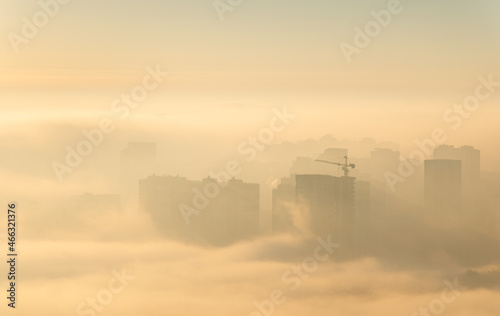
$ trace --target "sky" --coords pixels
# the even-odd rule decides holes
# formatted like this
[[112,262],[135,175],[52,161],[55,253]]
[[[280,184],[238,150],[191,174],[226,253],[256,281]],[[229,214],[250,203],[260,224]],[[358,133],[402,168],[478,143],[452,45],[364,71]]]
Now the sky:
[[[403,158],[416,149],[415,142],[428,139],[436,128],[444,129],[449,145],[472,145],[481,150],[484,170],[497,171],[500,157],[493,134],[498,131],[499,93],[495,91],[456,129],[444,119],[444,113],[474,94],[481,78],[492,77],[495,82],[499,71],[498,12],[500,4],[495,1],[400,1],[400,13],[391,15],[391,22],[348,63],[340,48],[343,42],[354,46],[355,28],[364,29],[374,18],[371,13],[389,9],[391,1],[271,1],[245,0],[220,17],[212,1],[70,1],[57,7],[45,26],[40,27],[36,36],[14,48],[8,37],[14,33],[22,37],[25,19],[32,20],[42,11],[42,5],[50,2],[1,0],[0,5],[0,34],[5,34],[0,50],[0,130],[7,156],[3,162],[26,161],[21,153],[40,151],[39,146],[46,149],[32,165],[39,165],[44,180],[57,181],[50,175],[50,162],[61,159],[66,146],[75,144],[81,137],[81,130],[94,128],[103,117],[116,117],[111,108],[113,101],[140,84],[149,67],[158,67],[170,75],[131,114],[111,136],[115,140],[103,146],[120,147],[127,141],[167,140],[181,145],[183,137],[191,138],[190,147],[211,148],[226,157],[233,155],[237,144],[267,124],[275,108],[287,108],[299,118],[276,137],[275,142],[317,139],[326,134],[356,140],[366,137],[399,143]],[[187,147],[177,146],[170,149],[180,153],[192,151]]]
[[[352,43],[355,27],[361,27],[372,19],[370,12],[388,8],[388,1],[272,1],[244,1],[232,11],[226,13],[221,21],[211,1],[188,0],[184,1],[73,1],[61,6],[59,10],[29,43],[20,46],[19,54],[15,54],[6,36],[2,48],[2,68],[6,73],[13,74],[25,85],[28,78],[35,85],[49,82],[39,76],[52,77],[52,84],[68,84],[80,77],[88,78],[90,84],[109,78],[121,78],[123,72],[132,74],[151,64],[160,64],[174,72],[230,74],[250,73],[262,76],[260,83],[266,85],[266,74],[288,75],[329,75],[333,77],[352,76],[366,78],[360,85],[372,86],[376,83],[365,74],[384,74],[392,84],[398,80],[398,75],[414,76],[434,74],[455,77],[456,81],[481,73],[498,69],[496,33],[500,25],[494,13],[499,5],[494,1],[401,1],[402,12],[392,17],[392,21],[363,53],[356,57],[356,63],[346,64],[338,45],[344,41]],[[41,8],[37,1],[2,1],[2,23],[0,31],[5,34],[11,32],[20,33],[23,17],[31,18]],[[218,78],[198,78],[200,86]],[[317,76],[318,83],[332,84]],[[11,79],[3,84],[16,84]]]
[[[291,106],[304,113],[329,113],[320,119],[314,114],[316,127],[308,135],[300,130],[289,138],[321,136],[330,126],[348,121],[350,126],[341,126],[343,137],[372,135],[386,139],[393,135],[402,143],[411,143],[411,139],[428,134],[428,125],[435,127],[445,109],[463,100],[476,86],[478,77],[497,73],[499,69],[497,33],[500,25],[495,13],[499,5],[496,1],[423,1],[401,2],[402,12],[391,17],[391,23],[358,54],[352,55],[352,63],[347,63],[340,48],[342,42],[353,44],[356,26],[363,29],[366,23],[373,20],[370,11],[386,10],[389,1],[244,1],[232,11],[226,12],[221,22],[212,1],[68,1],[28,43],[19,44],[17,54],[7,36],[12,32],[22,36],[23,18],[31,19],[42,9],[36,1],[0,1],[0,33],[5,34],[0,50],[0,64],[1,112],[5,114],[22,113],[19,117],[36,115],[40,117],[106,111],[113,97],[128,90],[142,78],[145,67],[159,65],[171,74],[168,82],[155,91],[153,100],[143,112],[152,115],[159,113],[189,115],[196,123],[215,105],[239,108],[243,103],[252,108]],[[486,147],[485,136],[474,124],[474,137],[464,128],[457,141],[481,143]],[[218,119],[226,123],[249,116],[234,110]],[[490,118],[495,96],[489,99],[477,116]],[[397,121],[402,123],[394,126],[399,132],[384,133],[380,127]],[[419,127],[412,128],[415,122],[413,114],[417,114]],[[339,120],[343,114],[357,119]]]
[[[44,180],[57,181],[50,175],[50,162],[61,159],[66,146],[75,144],[81,137],[81,130],[94,128],[103,117],[117,117],[112,110],[113,102],[142,82],[148,67],[157,67],[170,74],[113,133],[110,146],[117,149],[129,140],[142,141],[163,139],[181,145],[170,149],[179,153],[192,151],[189,147],[206,148],[206,152],[217,151],[224,157],[233,156],[237,144],[267,124],[275,108],[285,108],[299,117],[283,132],[276,136],[275,142],[317,139],[326,134],[356,140],[366,137],[399,143],[403,158],[416,149],[415,142],[428,139],[436,128],[444,129],[449,144],[456,146],[472,145],[481,150],[484,171],[497,171],[500,157],[493,135],[498,132],[499,92],[495,90],[456,128],[444,118],[446,113],[475,93],[482,79],[490,77],[497,83],[500,22],[496,15],[500,5],[497,1],[400,1],[400,13],[391,15],[391,22],[348,62],[340,49],[342,43],[355,44],[356,28],[363,29],[374,20],[373,12],[388,11],[391,1],[273,1],[245,0],[220,17],[212,1],[73,1],[55,6],[52,1],[21,1],[1,0],[0,5],[0,33],[5,35],[0,50],[0,132],[7,156],[3,158],[5,171],[12,170],[7,163],[27,161],[26,152],[38,152],[41,159],[30,164],[39,166]],[[15,48],[10,41],[14,33],[22,37],[26,20],[33,20],[48,2],[55,12],[33,37]],[[183,136],[194,140],[182,148]]]

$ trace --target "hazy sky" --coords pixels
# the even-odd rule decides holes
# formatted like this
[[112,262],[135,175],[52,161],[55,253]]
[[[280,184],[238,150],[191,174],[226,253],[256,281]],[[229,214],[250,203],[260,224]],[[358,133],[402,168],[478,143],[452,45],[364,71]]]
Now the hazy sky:
[[300,140],[332,133],[335,137],[357,139],[367,136],[400,143],[404,155],[415,149],[414,140],[429,138],[434,127],[444,128],[449,137],[447,143],[458,146],[469,144],[482,150],[485,170],[498,170],[496,163],[500,157],[493,135],[498,132],[497,116],[500,91],[481,103],[480,108],[455,131],[442,119],[444,112],[474,93],[479,77],[500,74],[499,41],[500,22],[496,13],[500,7],[498,1],[401,1],[402,12],[392,16],[392,22],[348,64],[340,48],[342,41],[353,45],[354,27],[362,28],[373,19],[369,12],[386,9],[389,1],[284,1],[245,0],[221,21],[211,1],[120,1],[74,0],[59,8],[59,12],[15,53],[7,37],[10,32],[22,35],[23,17],[30,19],[41,9],[37,1],[18,1],[2,0],[0,4],[0,34],[4,34],[0,52],[0,116],[2,137],[13,140],[12,148],[27,135],[36,135],[34,142],[42,144],[53,157],[59,157],[65,147],[81,136],[81,128],[93,128],[101,118],[109,115],[112,101],[139,83],[146,72],[145,67],[157,65],[171,74],[121,126],[113,137],[122,140],[149,140],[153,133],[161,140],[182,135],[213,135],[207,142],[236,144],[267,124],[272,114],[271,109],[287,107],[299,117],[275,140]]
[[[362,27],[372,19],[369,12],[386,9],[388,1],[349,1],[247,0],[226,15],[222,23],[210,0],[122,1],[73,0],[60,8],[59,12],[28,44],[20,46],[20,53],[15,55],[5,35],[1,51],[1,68],[9,77],[2,76],[2,83],[23,85],[47,83],[72,84],[84,77],[93,85],[108,78],[113,85],[124,74],[134,74],[146,65],[159,64],[171,71],[195,73],[189,78],[202,85],[215,81],[223,74],[222,80],[233,81],[227,75],[249,73],[260,75],[256,85],[262,88],[267,86],[270,74],[299,77],[292,80],[305,84],[312,80],[304,75],[316,75],[312,78],[318,85],[345,84],[344,76],[361,86],[372,87],[381,82],[372,75],[382,75],[389,84],[419,78],[423,75],[433,80],[437,76],[447,76],[458,83],[486,72],[498,71],[498,32],[500,25],[496,13],[500,8],[500,4],[494,0],[401,1],[402,13],[393,16],[392,23],[350,64],[346,63],[339,48],[341,41],[352,43],[355,26]],[[23,17],[31,18],[40,8],[36,1],[14,1],[4,0],[0,2],[1,14],[0,33],[20,33]],[[205,72],[218,73],[207,77],[196,74]],[[273,84],[279,84],[271,77]]]

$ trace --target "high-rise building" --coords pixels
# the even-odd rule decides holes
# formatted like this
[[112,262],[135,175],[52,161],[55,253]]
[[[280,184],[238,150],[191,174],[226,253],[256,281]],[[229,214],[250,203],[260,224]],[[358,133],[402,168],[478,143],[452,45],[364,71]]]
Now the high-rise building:
[[293,232],[297,229],[294,224],[292,211],[294,212],[293,208],[295,207],[296,195],[296,191],[295,176],[291,176],[288,178],[283,178],[278,186],[272,190],[272,230],[274,233]]
[[370,212],[372,204],[372,194],[371,183],[368,181],[361,181],[357,179],[355,181],[355,208],[356,220],[354,229],[355,233],[355,240],[356,244],[360,249],[365,247],[369,240],[369,234],[370,220],[371,216]]
[[[243,183],[243,181],[234,179],[221,183],[215,179],[207,178],[200,181],[193,181],[177,176],[150,176],[139,181],[139,201],[141,208],[150,213],[153,220],[162,233],[170,237],[188,241],[205,242],[216,245],[223,245],[254,236],[259,232],[259,213],[260,185]],[[187,221],[186,212],[190,214]]]
[[389,149],[381,148],[377,148],[371,152],[370,159],[370,172],[374,181],[385,186],[386,182],[385,173],[390,172],[394,174],[398,174],[398,168],[401,161],[400,158],[400,152]]
[[327,175],[308,175],[296,175],[296,195],[298,203],[304,203],[308,206],[310,213],[310,224],[312,232],[318,235],[325,236],[330,236],[335,241],[340,243],[344,246],[348,247],[353,245],[355,237],[356,210],[355,207],[355,178],[351,177],[335,177]]
[[462,163],[462,173],[463,185],[465,190],[464,193],[470,188],[476,187],[478,182],[480,178],[480,151],[471,146],[463,146],[458,148],[453,146],[447,145],[440,145],[434,149],[433,156],[434,159],[443,159],[460,160]]
[[[222,244],[245,239],[253,237],[259,233],[260,192],[260,188],[259,184],[244,183],[242,180],[232,179],[225,183],[218,196],[212,199],[209,206],[201,214],[201,222],[205,225],[205,233],[208,237],[212,236],[214,242]],[[220,185],[215,179],[210,178],[202,179],[202,185],[205,191],[208,183]]]
[[[150,213],[155,225],[159,228],[161,232],[170,237],[186,237],[189,235],[188,230],[199,224],[194,217],[193,225],[187,226],[179,209],[181,203],[192,205],[193,195],[194,197],[193,189],[200,186],[199,182],[189,180],[183,177],[175,176],[157,176],[153,175],[139,181],[139,204],[142,209]],[[196,227],[197,231],[201,228]]]
[[461,203],[462,169],[460,160],[437,159],[433,160],[425,160],[424,183],[424,192],[427,209],[434,215],[443,214],[451,215],[456,214],[461,211]]
[[394,210],[395,199],[393,187],[392,188],[389,180],[391,176],[399,175],[399,168],[401,161],[401,156],[399,151],[387,148],[376,148],[370,153],[369,166],[370,164],[371,184],[371,200],[373,215],[377,216],[381,216]]
[[137,182],[141,179],[153,174],[155,172],[156,160],[156,143],[152,142],[130,142],[126,149],[122,150],[120,154],[120,178],[121,192],[123,205],[129,207],[136,208],[138,204],[138,193]]

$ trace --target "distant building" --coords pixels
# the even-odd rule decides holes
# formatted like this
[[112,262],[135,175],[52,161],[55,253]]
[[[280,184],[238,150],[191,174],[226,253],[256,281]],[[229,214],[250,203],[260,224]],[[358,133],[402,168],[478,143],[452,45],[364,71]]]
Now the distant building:
[[310,212],[303,220],[309,223],[309,229],[314,233],[320,235],[330,235],[338,241],[343,240],[345,244],[358,245],[366,240],[371,204],[371,184],[367,181],[359,181],[351,177],[335,177],[327,175],[294,175],[290,177],[281,179],[281,183],[273,190],[273,205],[272,220],[274,233],[294,233],[299,232],[301,227],[297,227],[294,218],[303,202]]
[[460,213],[461,207],[462,169],[460,160],[437,159],[433,160],[425,160],[424,181],[424,188],[425,200],[427,208],[432,214],[448,214],[450,215]]
[[[192,181],[182,177],[164,176],[151,176],[139,181],[139,201],[141,208],[149,212],[158,228],[166,235],[173,238],[189,241],[202,242],[217,245],[223,245],[254,236],[259,232],[259,198],[260,188],[258,184],[249,184],[239,180],[232,179],[224,183],[220,183],[210,177],[199,181]],[[190,216],[188,224],[181,212],[181,205],[200,212]]]
[[[290,171],[290,175],[305,174],[322,174],[327,175],[338,174],[339,176],[342,171],[340,167],[329,165],[316,161],[312,158],[306,157],[298,157],[292,164]],[[344,157],[348,155],[348,149],[340,148],[327,148],[317,159],[325,160],[335,162],[344,162]]]
[[334,161],[343,161],[344,157],[349,155],[348,154],[348,149],[344,148],[327,148],[323,153],[318,159]]
[[381,216],[389,212],[394,209],[395,200],[394,193],[389,184],[390,183],[387,179],[388,175],[398,175],[399,173],[398,169],[401,162],[401,155],[399,151],[387,148],[375,148],[370,154],[369,165],[371,177],[371,202],[374,215]]
[[[201,214],[201,219],[202,223],[210,223],[206,227],[206,236],[216,236],[213,242],[228,243],[253,237],[259,233],[260,191],[260,184],[245,183],[241,180],[233,179],[225,183],[225,187],[221,191],[219,195],[211,200],[210,205]],[[202,181],[204,187],[209,182],[217,184],[216,180],[208,178]]]
[[298,203],[303,202],[308,206],[310,213],[310,225],[313,233],[322,236],[331,236],[333,240],[340,243],[344,246],[353,246],[356,234],[355,183],[355,178],[351,177],[336,177],[325,175],[308,175],[296,175],[296,195]]
[[398,168],[401,161],[400,158],[400,152],[389,149],[381,148],[376,148],[370,155],[370,172],[374,181],[381,183],[385,186],[387,182],[385,176],[386,172],[390,172],[394,174],[398,174]]
[[332,173],[332,167],[316,161],[312,158],[308,157],[297,157],[292,163],[290,170],[290,175],[303,174],[323,174],[327,175]]
[[369,241],[369,231],[371,214],[372,200],[372,192],[371,183],[368,181],[361,181],[357,179],[355,181],[355,212],[356,216],[355,229],[355,239],[356,245],[360,247],[364,247]]
[[273,233],[289,232],[293,232],[296,230],[293,219],[293,208],[295,207],[296,195],[295,175],[290,177],[281,179],[281,183],[272,191],[272,229]]
[[120,154],[120,178],[122,201],[128,207],[136,208],[138,204],[138,193],[137,182],[141,179],[153,174],[155,172],[156,160],[156,143],[152,142],[130,142],[127,147]]
[[463,146],[458,148],[453,146],[447,145],[440,145],[434,149],[433,156],[434,159],[443,159],[460,160],[462,163],[462,177],[463,181],[464,193],[469,190],[466,190],[477,186],[478,182],[480,179],[480,151],[471,146]]
[[371,183],[368,181],[362,181],[355,179],[355,198],[356,212],[361,216],[367,217],[370,211],[371,207]]
[[[186,224],[179,210],[180,203],[192,204],[193,194],[193,189],[200,187],[200,183],[196,181],[192,181],[182,177],[164,176],[154,176],[154,175],[138,181],[139,185],[139,204],[141,208],[151,214],[154,224],[165,234],[172,237],[185,237],[187,234]],[[187,227],[192,229],[194,225]]]

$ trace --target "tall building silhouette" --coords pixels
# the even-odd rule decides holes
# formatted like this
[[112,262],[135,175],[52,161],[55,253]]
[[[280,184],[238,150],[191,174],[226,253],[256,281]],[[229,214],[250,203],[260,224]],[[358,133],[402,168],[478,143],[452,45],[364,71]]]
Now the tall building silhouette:
[[355,241],[357,246],[364,247],[369,241],[369,231],[371,214],[372,200],[372,192],[371,183],[368,181],[361,181],[357,179],[355,181],[355,216],[356,218],[354,230],[355,232]]
[[272,196],[272,230],[274,233],[289,232],[294,232],[296,228],[294,225],[292,212],[294,211],[296,196],[296,189],[295,176],[291,176],[287,178],[282,178],[280,183],[277,187],[273,189]]
[[[155,224],[164,235],[177,239],[194,242],[201,242],[216,245],[223,245],[254,236],[259,233],[259,213],[260,185],[245,183],[240,180],[233,179],[221,184],[216,179],[206,178],[201,181],[194,181],[178,176],[152,176],[139,181],[139,202],[142,209],[150,213]],[[189,216],[189,223],[181,210],[194,210],[198,212]]]
[[389,149],[383,148],[377,148],[371,152],[370,157],[370,171],[373,180],[379,183],[386,185],[386,180],[385,176],[386,172],[391,172],[397,175],[399,165],[401,161],[400,156],[400,152]]
[[123,204],[129,207],[136,208],[138,204],[138,191],[137,182],[141,179],[153,174],[155,172],[156,160],[156,143],[152,142],[129,142],[127,147],[120,152],[120,180],[122,200]]
[[400,152],[387,148],[375,148],[370,154],[370,171],[372,183],[371,190],[371,200],[373,207],[377,214],[381,216],[390,212],[395,209],[394,193],[392,188],[389,185],[387,178],[389,174],[399,175],[398,169],[401,162],[401,156]]
[[426,206],[430,213],[435,215],[442,214],[452,215],[460,213],[461,207],[462,175],[461,160],[435,159],[435,160],[425,160],[424,183],[424,190]]
[[[453,146],[447,145],[440,145],[434,149],[433,156],[434,159],[445,159],[460,160],[462,163],[462,173],[463,185],[464,189],[476,187],[480,178],[480,151],[471,146],[462,146],[458,148]],[[469,190],[465,190],[466,193]]]
[[304,202],[308,206],[310,213],[310,224],[313,233],[322,236],[331,236],[333,240],[340,243],[344,246],[348,247],[353,245],[356,233],[355,185],[355,178],[351,177],[335,177],[327,175],[308,175],[296,175],[296,195],[298,203]]

